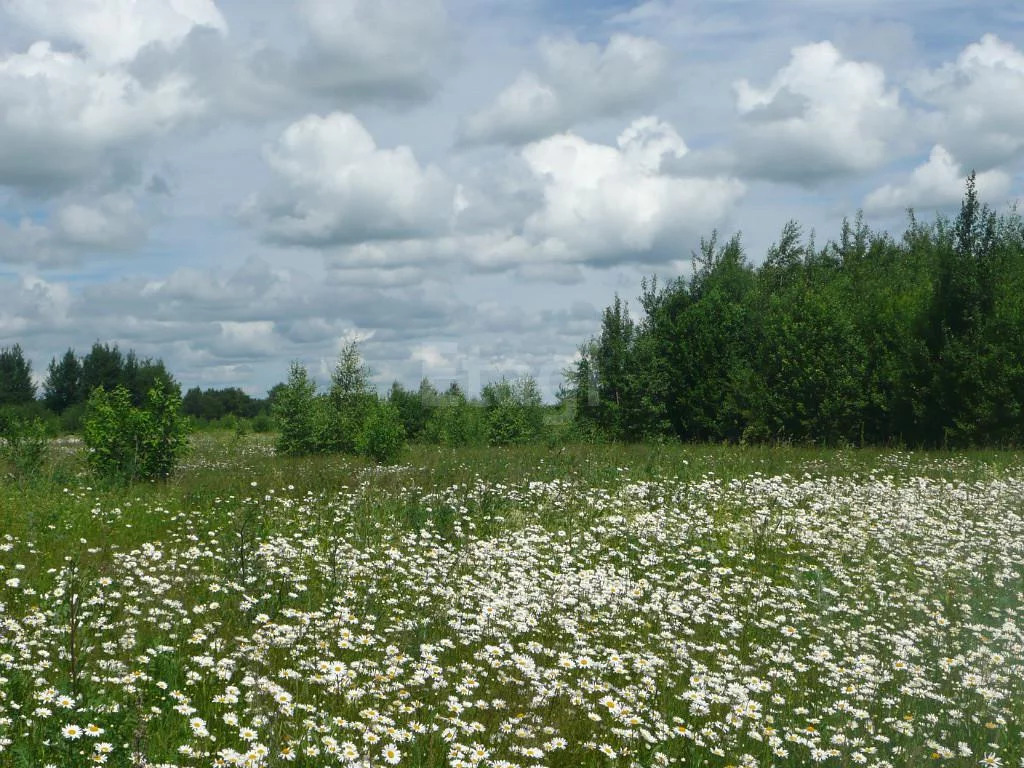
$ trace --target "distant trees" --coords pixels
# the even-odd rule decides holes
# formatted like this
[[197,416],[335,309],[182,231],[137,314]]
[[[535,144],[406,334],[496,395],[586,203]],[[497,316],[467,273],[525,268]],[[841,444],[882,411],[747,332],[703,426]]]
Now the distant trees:
[[581,347],[579,359],[566,378],[577,423],[610,439],[631,440],[660,436],[699,441],[791,441],[830,444],[901,444],[929,446],[1024,444],[1024,223],[1015,211],[1001,217],[979,201],[971,175],[958,217],[924,225],[912,216],[901,240],[869,229],[860,219],[844,222],[839,238],[819,249],[794,221],[787,224],[759,267],[747,262],[739,238],[702,240],[690,279],[642,285],[641,319],[635,320],[618,296],[603,315],[600,333]]
[[196,419],[208,422],[214,422],[230,417],[250,419],[255,418],[265,411],[268,406],[267,401],[254,398],[239,388],[231,387],[218,389],[210,388],[203,390],[196,386],[187,391],[183,398],[183,410],[186,415]]
[[345,346],[334,369],[329,390],[319,395],[305,367],[293,362],[286,382],[273,388],[273,413],[280,432],[276,448],[281,454],[344,453],[364,455],[386,463],[395,461],[407,439],[450,446],[475,445],[501,446],[536,442],[544,437],[546,408],[535,380],[531,377],[493,382],[484,387],[479,401],[470,401],[455,382],[442,394],[425,378],[414,392],[395,381],[386,398],[380,398],[371,386],[368,371],[355,343]]
[[383,463],[392,463],[397,460],[405,441],[405,433],[400,412],[396,406],[380,399],[371,387],[368,368],[364,365],[356,343],[351,341],[342,351],[332,374],[330,390],[325,394],[317,395],[315,385],[304,366],[297,362],[292,363],[287,382],[273,390],[273,414],[279,430],[277,452],[293,456],[317,453],[346,453],[363,455]]

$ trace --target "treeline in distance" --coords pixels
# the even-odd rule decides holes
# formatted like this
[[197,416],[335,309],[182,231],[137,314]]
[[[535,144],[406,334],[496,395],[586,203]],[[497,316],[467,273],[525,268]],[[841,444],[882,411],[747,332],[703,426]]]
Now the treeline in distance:
[[642,285],[641,316],[635,320],[618,297],[604,312],[600,334],[582,347],[580,358],[567,378],[579,428],[616,441],[670,437],[686,441],[779,442],[924,446],[1017,445],[1024,443],[1024,222],[1015,210],[1001,216],[979,202],[972,173],[957,217],[923,224],[910,213],[907,229],[900,238],[869,229],[862,221],[844,222],[839,238],[820,248],[791,221],[759,267],[747,262],[739,236],[722,243],[715,237],[702,241],[692,276],[659,286],[654,280]]
[[[700,242],[692,275],[663,283],[643,281],[637,319],[618,296],[604,312],[599,334],[583,344],[555,406],[545,406],[533,378],[491,383],[473,400],[456,385],[443,392],[425,379],[416,391],[395,383],[385,399],[377,396],[355,344],[343,351],[327,392],[321,393],[300,365],[261,400],[234,388],[187,391],[181,408],[194,424],[280,432],[282,453],[351,450],[359,434],[384,441],[503,445],[541,441],[677,439],[687,441],[921,446],[1014,445],[1024,444],[1024,223],[1016,210],[1000,215],[979,201],[972,173],[957,217],[923,223],[910,212],[907,230],[899,237],[868,228],[860,218],[844,222],[839,238],[820,247],[791,221],[757,267],[747,260],[739,235],[722,243],[716,234]],[[181,393],[164,364],[98,342],[81,358],[72,350],[51,362],[39,393],[20,346],[0,348],[0,432],[12,412],[46,417],[51,431],[76,431],[92,391],[124,388],[138,407],[156,382]]]

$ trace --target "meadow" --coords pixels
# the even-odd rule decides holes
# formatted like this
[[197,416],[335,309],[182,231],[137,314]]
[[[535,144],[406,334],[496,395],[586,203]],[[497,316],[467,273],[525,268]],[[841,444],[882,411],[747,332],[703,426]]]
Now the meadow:
[[276,457],[266,436],[199,435],[187,461],[168,482],[103,488],[83,473],[79,447],[60,445],[43,479],[0,485],[0,766],[506,766],[1019,766],[1024,764],[1024,466],[1020,455],[1004,452],[950,454],[792,448],[616,445],[475,449],[409,448],[398,466],[380,467],[342,456]]

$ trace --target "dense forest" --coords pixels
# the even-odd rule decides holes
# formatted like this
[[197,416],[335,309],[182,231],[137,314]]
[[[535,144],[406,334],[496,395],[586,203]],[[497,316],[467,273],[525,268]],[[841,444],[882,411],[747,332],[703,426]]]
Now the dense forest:
[[701,243],[692,276],[661,286],[653,281],[642,286],[642,316],[635,321],[619,298],[605,310],[600,334],[583,346],[579,362],[567,377],[579,425],[609,439],[630,441],[670,436],[685,441],[773,442],[784,441],[824,444],[896,444],[927,447],[1022,444],[1024,435],[1024,225],[1016,210],[1001,216],[979,202],[972,173],[957,218],[924,223],[911,214],[902,238],[871,230],[860,219],[844,223],[839,238],[819,248],[791,221],[757,268],[747,262],[739,235],[721,244],[715,235]]
[[[927,447],[1024,444],[1024,223],[1016,210],[1000,215],[979,201],[972,173],[957,218],[924,223],[911,214],[902,237],[870,229],[860,217],[844,223],[838,238],[820,248],[791,221],[757,267],[747,260],[739,234],[722,243],[716,234],[700,242],[692,274],[661,285],[654,279],[642,283],[638,318],[619,297],[605,310],[599,334],[583,344],[555,406],[544,406],[534,380],[492,382],[473,400],[456,385],[442,393],[427,379],[414,391],[395,383],[384,399],[376,396],[355,346],[345,349],[328,391],[321,394],[300,365],[261,400],[235,388],[187,391],[181,409],[194,424],[281,431],[292,452],[336,447],[354,439],[345,412],[378,413],[366,403],[379,400],[407,440],[448,444],[509,444],[547,440],[790,442],[834,445],[893,444]],[[98,342],[81,358],[72,350],[51,361],[41,391],[36,391],[30,364],[18,345],[0,349],[0,433],[11,418],[44,418],[52,432],[78,430],[91,392],[122,387],[137,407],[157,383],[181,391],[163,363]],[[288,438],[296,418],[309,420],[309,439]]]

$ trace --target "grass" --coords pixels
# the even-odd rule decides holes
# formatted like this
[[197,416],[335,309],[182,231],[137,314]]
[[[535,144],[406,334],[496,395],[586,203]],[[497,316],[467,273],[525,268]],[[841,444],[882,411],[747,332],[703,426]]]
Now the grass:
[[1003,451],[960,454],[719,446],[577,446],[458,450],[415,447],[398,468],[379,468],[344,457],[273,457],[267,437],[203,434],[182,470],[165,483],[103,488],[86,475],[73,445],[55,452],[43,478],[0,486],[0,767],[106,765],[376,765],[587,766],[1022,765],[1024,731],[1024,475],[1019,455]]

